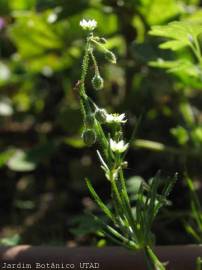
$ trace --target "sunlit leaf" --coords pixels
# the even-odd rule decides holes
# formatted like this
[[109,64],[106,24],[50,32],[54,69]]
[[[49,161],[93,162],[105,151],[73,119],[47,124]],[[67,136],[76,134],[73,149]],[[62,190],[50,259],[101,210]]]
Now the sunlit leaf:
[[14,171],[31,171],[35,169],[37,165],[34,161],[29,159],[26,152],[21,150],[17,150],[14,155],[9,159],[7,164],[9,168],[10,169]]
[[30,1],[24,0],[8,0],[8,3],[11,10],[28,10],[34,7],[36,3],[36,0],[28,0]]
[[54,31],[51,26],[52,25],[47,22],[47,18],[46,14],[42,15],[37,14],[33,12],[27,12],[23,17],[22,13],[21,15],[16,17],[16,21],[14,25],[10,29],[10,36],[17,46],[21,57],[29,57],[40,54],[47,50],[52,49],[61,48],[62,45],[60,39]]
[[200,66],[196,64],[193,63],[187,59],[181,59],[172,61],[168,61],[161,59],[157,59],[157,61],[151,61],[149,64],[154,67],[163,68],[168,70],[168,72],[175,73],[180,73],[181,76],[183,73],[191,77],[194,77],[198,79],[198,80],[202,79],[202,70]]
[[32,171],[36,168],[39,163],[44,161],[47,157],[50,157],[55,150],[58,144],[51,141],[44,144],[40,145],[39,145],[29,150],[26,150],[18,149],[9,160],[8,159],[7,165],[11,170],[16,171],[21,171],[23,172],[28,171]]
[[147,0],[141,0],[142,4],[140,7],[141,12],[143,13],[146,19],[150,25],[159,24],[166,21],[171,18],[179,14],[183,11],[181,5],[177,1],[173,0]]
[[202,33],[202,24],[194,22],[178,21],[174,21],[176,22],[172,22],[167,25],[163,25],[153,26],[151,31],[149,32],[151,36],[152,35],[162,37],[169,39],[171,39],[171,41],[165,41],[159,46],[163,49],[169,49],[174,50],[174,51],[182,48],[186,46],[190,46],[190,45],[195,38],[201,33]]
[[19,234],[15,234],[15,235],[8,237],[0,239],[0,243],[1,245],[10,246],[14,246],[19,244],[21,240],[21,238]]
[[179,143],[179,144],[183,145],[187,143],[189,139],[189,135],[187,131],[184,127],[180,126],[179,126],[175,128],[173,128],[171,129],[171,133],[176,137]]
[[65,143],[75,148],[82,148],[86,146],[82,138],[80,137],[81,138],[75,137],[71,137],[69,138],[65,138],[64,141]]
[[15,150],[11,149],[7,149],[9,150],[1,151],[0,154],[0,168],[4,166],[5,164],[6,166],[7,161],[10,159],[13,154]]

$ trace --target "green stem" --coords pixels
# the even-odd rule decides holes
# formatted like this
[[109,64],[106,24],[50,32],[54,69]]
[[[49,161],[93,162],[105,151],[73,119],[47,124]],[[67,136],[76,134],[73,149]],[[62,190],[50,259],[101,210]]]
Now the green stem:
[[80,93],[81,96],[86,94],[85,91],[85,80],[87,73],[89,61],[89,54],[90,44],[89,39],[87,36],[87,41],[85,46],[85,50],[83,59],[82,68],[81,78]]
[[87,74],[89,62],[89,52],[90,46],[89,37],[87,37],[87,42],[86,42],[84,55],[82,65],[81,79],[79,91],[80,97],[81,112],[82,112],[83,117],[84,119],[86,115],[86,111],[90,111],[90,106],[87,95],[86,96],[85,87],[85,79]]
[[105,48],[105,46],[93,39],[91,39],[91,41],[101,48],[103,51],[107,51],[109,50]]
[[123,170],[121,168],[119,174],[121,183],[122,191],[122,200],[124,201],[123,203],[126,213],[129,223],[133,230],[134,236],[137,240],[137,232],[135,222],[135,220],[131,209],[132,209],[126,186],[125,179],[123,174]]
[[123,172],[123,169],[121,168],[119,173],[120,177],[121,183],[122,188],[126,197],[126,200],[129,208],[130,207],[131,209],[130,201],[128,196],[127,187],[126,189],[126,184]]
[[151,248],[152,247],[146,246],[144,249],[145,254],[147,263],[148,265],[148,270],[166,270],[166,268],[164,266],[159,260]]
[[123,208],[121,197],[120,195],[115,181],[116,181],[112,175],[112,174],[111,172],[111,177],[110,181],[112,186],[112,190],[114,193],[116,197],[117,201],[121,208]]
[[196,270],[201,270],[202,268],[202,258],[198,257],[196,263],[196,268],[197,266]]
[[92,50],[91,49],[90,53],[94,66],[96,75],[99,75],[99,70],[96,59],[94,55]]
[[144,255],[147,267],[148,270],[154,270],[153,263],[151,261],[150,257],[148,256],[146,248],[144,250]]
[[[106,137],[102,128],[102,127],[98,121],[96,121],[95,126],[95,131],[98,138],[98,140],[102,149],[102,151],[106,160],[110,163],[110,156],[108,151],[109,145],[109,143]],[[107,165],[109,165],[108,163]]]

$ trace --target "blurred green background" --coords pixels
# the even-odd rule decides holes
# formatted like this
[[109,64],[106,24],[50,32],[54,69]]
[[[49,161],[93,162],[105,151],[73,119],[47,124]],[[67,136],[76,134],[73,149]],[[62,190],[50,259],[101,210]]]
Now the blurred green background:
[[87,88],[88,93],[102,106],[113,112],[125,112],[129,120],[125,128],[126,136],[129,139],[140,115],[141,119],[134,143],[128,154],[129,167],[126,171],[129,187],[140,177],[147,179],[155,174],[160,169],[163,175],[171,175],[179,171],[179,179],[171,196],[172,206],[162,211],[153,229],[157,232],[157,244],[174,244],[195,242],[186,232],[184,224],[191,217],[189,193],[184,180],[184,172],[187,171],[194,181],[199,197],[202,193],[202,110],[202,77],[197,79],[182,72],[167,72],[151,66],[149,62],[161,57],[171,60],[185,55],[189,58],[190,52],[186,50],[174,53],[167,50],[161,50],[157,45],[163,40],[147,34],[153,25],[164,25],[173,20],[186,20],[195,17],[202,25],[202,3],[198,0],[49,0],[0,0],[0,216],[0,244],[32,244],[67,245],[71,246],[91,244],[104,245],[106,241],[94,235],[96,228],[87,213],[97,208],[90,198],[84,182],[86,176],[91,179],[101,196],[107,200],[110,194],[108,184],[99,168],[99,164],[94,149],[86,148],[80,137],[82,125],[76,85],[80,76],[85,34],[79,26],[79,21],[84,18],[96,19],[98,23],[97,33],[108,40],[107,46],[117,55],[118,65],[107,64],[101,54],[97,54],[105,84],[104,90],[97,93],[92,89],[89,78]]

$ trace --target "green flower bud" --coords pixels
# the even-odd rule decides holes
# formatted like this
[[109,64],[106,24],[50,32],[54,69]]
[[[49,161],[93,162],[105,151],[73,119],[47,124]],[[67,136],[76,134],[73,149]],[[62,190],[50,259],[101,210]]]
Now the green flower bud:
[[94,114],[91,113],[89,114],[85,117],[84,121],[87,127],[92,128],[94,125]]
[[108,50],[106,51],[105,52],[105,58],[111,63],[115,64],[116,62],[116,57],[114,53]]
[[87,146],[89,146],[93,145],[96,141],[96,135],[94,130],[90,129],[85,129],[87,130],[84,130],[82,134],[82,138],[84,142]]
[[95,112],[95,116],[96,120],[100,122],[101,123],[105,123],[106,122],[107,114],[106,110],[104,109],[97,109]]
[[129,162],[125,161],[121,163],[123,169],[127,168],[128,167],[128,163]]
[[123,137],[123,133],[121,129],[120,131],[121,126],[119,125],[116,124],[118,123],[113,123],[117,126],[115,127],[119,129],[115,134],[116,141],[117,140],[121,140]]
[[95,90],[99,90],[103,88],[104,84],[104,80],[102,78],[99,74],[95,74],[95,75],[92,79],[92,83],[93,87]]

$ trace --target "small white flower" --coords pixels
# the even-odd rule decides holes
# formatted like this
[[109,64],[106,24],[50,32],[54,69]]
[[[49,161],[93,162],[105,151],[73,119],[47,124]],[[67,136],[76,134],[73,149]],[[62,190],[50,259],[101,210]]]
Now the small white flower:
[[97,25],[97,23],[94,19],[92,20],[86,20],[84,19],[80,21],[80,25],[84,30],[88,30],[91,31],[95,29]]
[[47,22],[51,24],[55,22],[56,21],[58,17],[56,13],[52,13],[48,16],[47,21]]
[[110,147],[113,152],[122,153],[126,151],[129,145],[128,142],[126,145],[123,140],[122,140],[118,142],[114,141],[115,140],[110,139]]
[[122,114],[107,114],[106,121],[108,123],[125,123],[128,121],[125,119],[125,115],[124,113]]
[[109,170],[107,171],[106,171],[105,175],[108,180],[110,181],[113,179],[111,178],[116,179],[117,179],[118,174],[118,170],[116,170],[112,172]]

